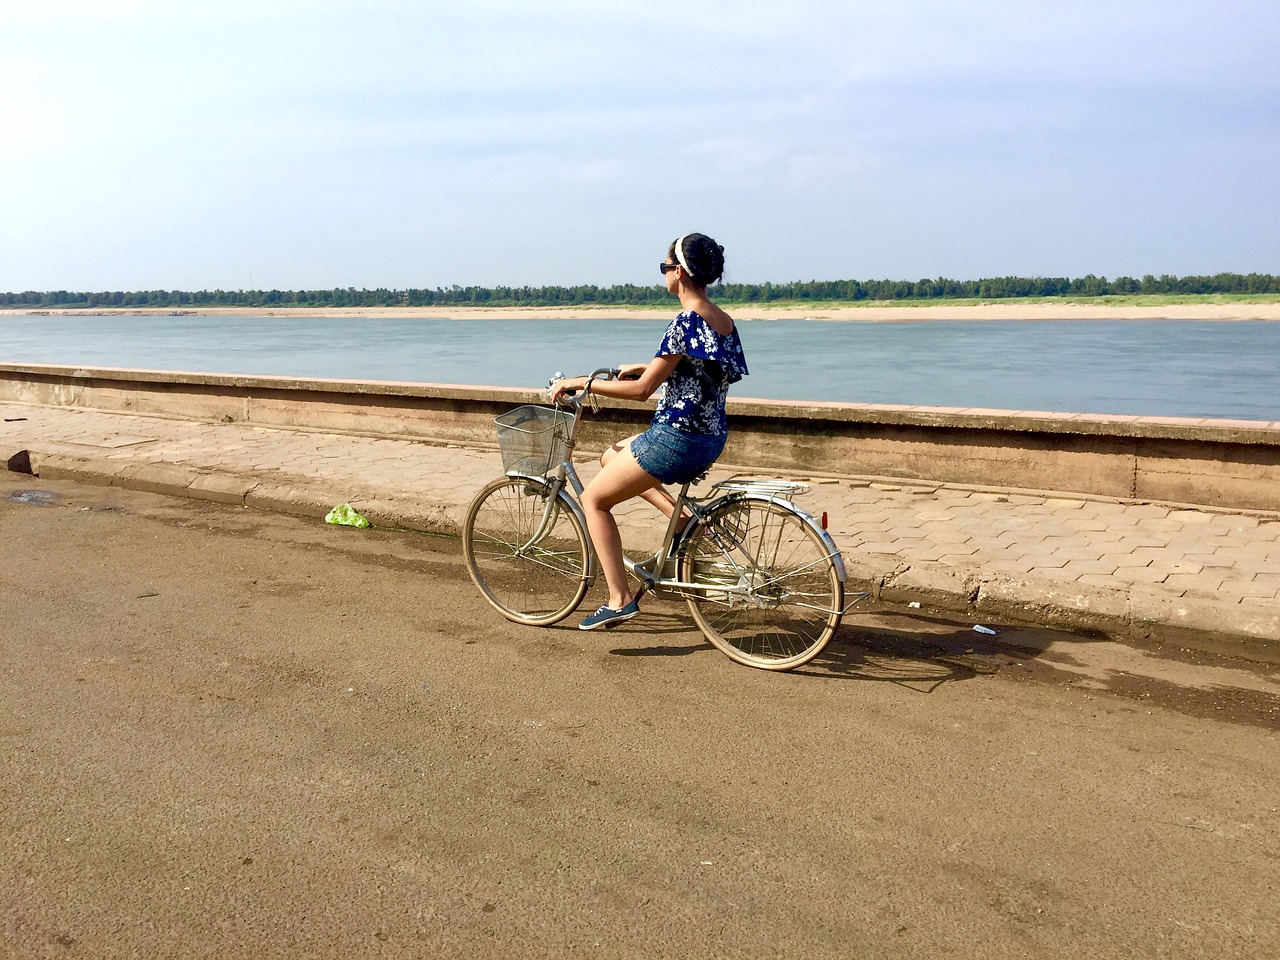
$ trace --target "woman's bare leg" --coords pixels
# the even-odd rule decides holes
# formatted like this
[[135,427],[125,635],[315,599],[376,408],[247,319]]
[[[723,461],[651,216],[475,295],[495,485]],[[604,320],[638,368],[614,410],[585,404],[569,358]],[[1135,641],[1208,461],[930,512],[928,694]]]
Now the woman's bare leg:
[[[657,485],[641,493],[640,497],[662,512],[669,519],[675,511],[676,499],[659,483]],[[634,436],[618,442],[606,450],[601,456],[600,461],[602,465],[606,465],[621,453],[625,453],[633,457],[630,453],[630,445]],[[683,518],[686,523],[691,517],[686,513]]]
[[[608,587],[609,596],[608,607],[618,610],[630,603],[634,597],[627,579],[619,530],[610,510],[616,505],[634,497],[652,493],[660,482],[641,468],[627,447],[609,457],[600,471],[585,488],[581,501],[588,529]],[[673,503],[668,509],[668,516],[674,508]]]

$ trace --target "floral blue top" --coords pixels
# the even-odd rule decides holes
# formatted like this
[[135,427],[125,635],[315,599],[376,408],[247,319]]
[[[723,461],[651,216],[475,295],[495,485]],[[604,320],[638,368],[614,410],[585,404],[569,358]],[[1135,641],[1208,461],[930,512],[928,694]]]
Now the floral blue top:
[[697,312],[686,311],[678,314],[669,325],[655,356],[682,355],[666,382],[665,391],[653,418],[653,424],[664,424],[689,433],[720,436],[728,433],[725,409],[728,387],[749,373],[736,325],[728,336],[719,335]]

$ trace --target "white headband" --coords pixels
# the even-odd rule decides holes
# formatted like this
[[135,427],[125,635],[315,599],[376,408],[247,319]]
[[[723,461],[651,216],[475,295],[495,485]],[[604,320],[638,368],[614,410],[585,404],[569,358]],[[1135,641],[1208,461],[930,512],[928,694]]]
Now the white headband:
[[690,268],[685,256],[683,249],[683,244],[689,235],[682,235],[675,243],[675,255],[679,264],[684,270],[687,275],[692,279],[694,274]]

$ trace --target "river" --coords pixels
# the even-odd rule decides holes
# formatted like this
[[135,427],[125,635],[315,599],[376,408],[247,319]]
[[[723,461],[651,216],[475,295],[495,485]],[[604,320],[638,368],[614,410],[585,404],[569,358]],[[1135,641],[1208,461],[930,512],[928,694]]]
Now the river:
[[[731,397],[1280,421],[1280,322],[1142,320],[837,322],[804,320],[753,320],[739,323],[752,375],[732,390]],[[318,317],[29,315],[0,313],[0,361],[276,375],[536,387],[557,371],[573,374],[650,357],[664,329],[662,320],[550,320],[355,319]]]

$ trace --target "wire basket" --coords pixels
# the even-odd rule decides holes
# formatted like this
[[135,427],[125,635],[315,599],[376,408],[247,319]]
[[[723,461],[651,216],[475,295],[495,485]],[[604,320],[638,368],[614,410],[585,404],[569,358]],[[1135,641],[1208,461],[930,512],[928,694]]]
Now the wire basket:
[[505,472],[544,476],[566,459],[573,418],[572,411],[534,405],[526,405],[514,409],[495,418],[498,439]]

